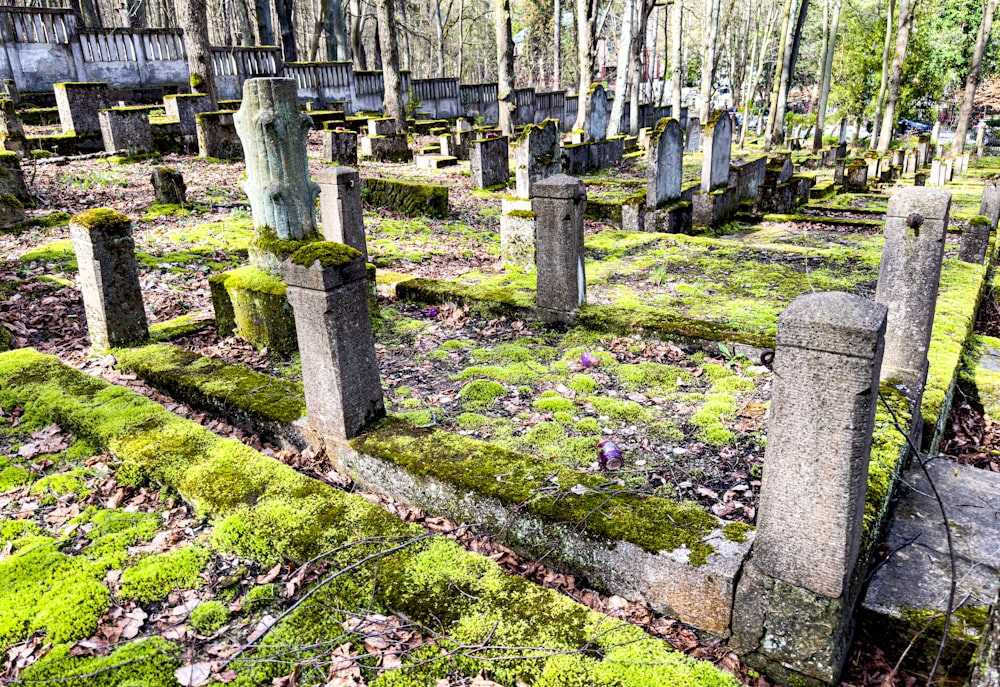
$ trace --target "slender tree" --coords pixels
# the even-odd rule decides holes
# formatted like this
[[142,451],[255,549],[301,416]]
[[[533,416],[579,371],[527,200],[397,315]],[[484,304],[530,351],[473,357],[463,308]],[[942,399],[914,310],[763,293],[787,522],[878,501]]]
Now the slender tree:
[[885,107],[881,123],[878,145],[876,149],[879,155],[886,154],[892,140],[895,126],[896,108],[908,42],[917,0],[900,0],[899,9],[899,25],[896,37],[895,52],[889,76]]
[[436,37],[436,57],[437,69],[436,76],[442,79],[445,75],[445,48],[444,29],[441,11],[441,4],[440,0],[433,0],[432,3],[434,25]]
[[363,18],[361,0],[350,0],[349,8],[351,17],[350,30],[351,58],[354,71],[361,71],[365,70],[366,59],[362,37]]
[[278,23],[281,39],[281,44],[283,55],[284,62],[294,62],[298,60],[297,50],[292,12],[293,9],[292,0],[274,0],[275,13]]
[[554,0],[553,56],[552,90],[555,91],[561,90],[562,75],[561,52],[562,24],[561,20],[562,10],[561,0]]
[[515,106],[514,99],[514,82],[513,55],[514,51],[512,33],[510,10],[510,0],[494,0],[494,24],[496,39],[498,75],[498,91],[499,121],[500,127],[504,135],[512,135],[514,130],[514,123],[513,118]]
[[672,88],[671,99],[671,115],[680,122],[682,101],[683,57],[683,9],[682,0],[673,0],[670,5],[671,21],[671,84]]
[[269,0],[254,0],[257,23],[258,45],[272,46],[276,45],[272,17]]
[[890,59],[895,28],[895,0],[888,0],[887,7],[885,36],[883,44],[882,63],[879,92],[876,102],[873,131],[869,141],[869,150],[875,150],[877,146],[879,137],[879,126],[885,102],[889,79]]
[[711,101],[713,92],[714,68],[716,61],[716,47],[718,35],[720,0],[705,0],[705,23],[702,53],[702,65],[700,94],[701,102],[699,114],[702,122],[707,121],[711,111]]
[[406,129],[406,121],[401,80],[399,48],[397,40],[398,29],[395,21],[393,0],[376,0],[376,8],[378,28],[378,43],[381,52],[384,89],[384,97],[383,104],[386,115],[395,121],[396,133],[404,133]]
[[636,38],[635,29],[636,0],[623,0],[622,11],[622,21],[618,49],[618,56],[614,95],[607,133],[608,136],[616,136],[620,134],[626,96],[626,92],[630,74],[629,67],[632,56],[632,45]]
[[979,83],[981,65],[986,46],[990,36],[993,18],[999,0],[987,0],[984,6],[982,20],[979,28],[966,82],[963,99],[956,127],[955,135],[951,149],[953,156],[963,153],[976,93]]
[[212,61],[208,31],[207,0],[179,0],[179,20],[185,36],[185,45],[192,92],[208,95],[214,111],[218,106],[218,99]]
[[833,61],[841,11],[842,0],[826,0],[825,5],[826,29],[824,33],[824,48],[818,100],[816,111],[816,121],[812,149],[814,153],[818,152],[822,146],[825,126],[825,119],[832,78]]
[[590,91],[594,68],[594,47],[596,30],[597,10],[597,0],[576,0],[576,15],[578,54],[578,107],[576,119],[573,126],[576,131],[585,129],[590,100]]

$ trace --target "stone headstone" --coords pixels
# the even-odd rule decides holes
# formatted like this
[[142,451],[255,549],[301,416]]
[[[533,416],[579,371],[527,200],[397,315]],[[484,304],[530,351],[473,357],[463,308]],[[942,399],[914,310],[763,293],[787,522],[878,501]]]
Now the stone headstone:
[[917,137],[917,144],[916,148],[917,152],[917,166],[921,167],[929,163],[930,159],[930,143],[931,139],[929,134],[919,134]]
[[507,184],[509,180],[509,145],[507,137],[500,137],[473,140],[470,145],[470,173],[473,188],[484,189]]
[[131,222],[127,216],[114,210],[101,208],[79,213],[70,220],[70,232],[78,264],[78,280],[84,303],[92,347],[99,351],[144,340],[149,336],[135,258]]
[[107,83],[80,83],[66,82],[53,84],[53,88],[63,133],[68,134],[80,134],[101,133],[101,127],[98,112],[109,107],[111,101]]
[[868,193],[868,178],[869,166],[861,159],[854,159],[846,166],[843,183],[844,191],[848,193]]
[[521,198],[533,198],[533,184],[552,175],[561,174],[562,164],[558,125],[557,120],[549,119],[538,125],[528,125],[517,140],[514,147],[514,153],[516,169],[516,184],[517,196]]
[[181,135],[187,140],[194,141],[197,136],[197,127],[196,118],[199,113],[212,111],[210,96],[202,94],[174,94],[164,96],[163,100],[166,114],[168,118],[179,122]]
[[1,98],[0,103],[0,146],[4,150],[13,152],[24,158],[29,157],[29,151],[23,128],[23,122],[16,109],[14,101],[8,98]]
[[321,243],[308,244],[284,262],[282,272],[287,285],[287,298],[293,309],[298,344],[301,357],[308,424],[323,438],[343,441],[357,436],[365,426],[385,415],[383,397],[368,306],[368,287],[365,261],[359,252],[343,244]]
[[196,122],[199,156],[225,160],[242,160],[244,156],[242,144],[236,132],[232,112],[213,112],[199,113],[196,117]]
[[996,229],[1000,218],[1000,176],[992,176],[985,179],[979,211],[980,215],[985,216],[991,220],[993,228]]
[[647,155],[646,184],[646,205],[650,208],[659,208],[680,198],[683,169],[683,133],[677,120],[670,118],[662,118],[650,134]]
[[686,137],[685,152],[693,152],[698,150],[701,146],[701,130],[699,118],[691,116],[688,120],[688,125],[686,131]]
[[154,148],[151,127],[148,116],[148,111],[143,108],[137,109],[125,107],[101,110],[98,114],[101,126],[101,130],[105,151],[109,153],[124,151],[130,154],[153,152]]
[[186,201],[186,186],[182,174],[174,168],[166,166],[158,166],[153,168],[151,179],[155,198],[157,203],[183,205]]
[[396,124],[394,119],[390,118],[373,118],[368,120],[367,124],[369,136],[383,136],[396,134]]
[[933,159],[931,166],[931,170],[929,180],[929,186],[942,187],[946,184],[945,175],[945,168],[942,159]]
[[927,357],[937,298],[949,216],[951,192],[929,188],[908,187],[897,191],[889,200],[884,232],[885,236],[875,300],[887,306],[888,314],[882,377],[906,385],[917,398],[923,388],[927,372]]
[[283,241],[301,241],[316,235],[316,200],[319,193],[319,186],[310,179],[305,137],[311,126],[311,119],[299,109],[296,82],[290,78],[257,78],[244,81],[242,105],[233,118],[245,152],[246,177],[241,185],[249,198],[257,238],[250,248],[251,265],[273,273],[279,272],[281,263],[287,256],[272,251],[273,238]]
[[320,169],[317,175],[320,191],[321,220],[323,235],[326,241],[348,245],[358,251],[367,263],[368,259],[366,237],[363,216],[360,175],[356,169],[344,166]]
[[591,87],[590,100],[590,106],[587,124],[588,128],[588,139],[591,141],[602,141],[606,138],[610,114],[607,94],[603,86],[598,84]]
[[536,230],[537,306],[559,313],[572,313],[586,302],[586,282],[584,262],[584,215],[586,208],[586,191],[582,182],[576,178],[560,174],[535,182],[532,209],[535,215]]
[[357,136],[354,131],[343,129],[332,130],[326,129],[321,132],[323,144],[322,155],[322,161],[345,166],[356,166],[358,162],[358,155]]
[[18,154],[11,151],[0,151],[0,225],[5,226],[22,221],[25,217],[24,208],[34,206],[34,201],[26,185]]
[[964,262],[976,264],[983,264],[987,255],[992,227],[991,219],[978,215],[970,220],[962,232],[958,259]]
[[725,187],[728,182],[731,155],[732,129],[731,119],[725,111],[716,111],[702,128],[704,136],[704,149],[701,182],[701,192],[706,193],[719,188]]
[[760,569],[768,575],[833,599],[843,595],[857,561],[861,539],[869,459],[886,322],[886,306],[838,291],[801,295],[780,315],[774,364],[775,380],[759,506],[755,558]]
[[775,186],[786,183],[791,180],[794,173],[794,167],[790,157],[783,156],[769,159],[766,167],[764,184],[771,186]]

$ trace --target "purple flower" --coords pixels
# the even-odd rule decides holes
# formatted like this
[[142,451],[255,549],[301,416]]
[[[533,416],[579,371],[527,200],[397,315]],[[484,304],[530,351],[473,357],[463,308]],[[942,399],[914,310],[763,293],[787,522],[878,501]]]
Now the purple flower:
[[421,310],[421,314],[426,317],[432,318],[437,317],[439,312],[436,307],[426,307]]

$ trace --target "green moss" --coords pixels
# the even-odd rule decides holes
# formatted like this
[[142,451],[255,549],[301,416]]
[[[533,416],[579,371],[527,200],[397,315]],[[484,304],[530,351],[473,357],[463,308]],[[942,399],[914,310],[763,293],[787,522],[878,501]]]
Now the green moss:
[[229,612],[225,604],[214,600],[202,601],[191,613],[189,617],[189,621],[199,634],[206,635],[212,634],[218,630],[228,622],[229,618]]
[[298,251],[312,243],[321,242],[319,234],[315,231],[299,240],[281,239],[272,228],[264,226],[255,228],[255,235],[247,246],[251,256],[255,254],[275,259],[280,262],[290,257]]
[[276,422],[289,424],[304,416],[306,411],[303,391],[301,384],[279,379],[219,360],[201,356],[167,344],[156,344],[139,348],[115,350],[121,368],[132,372],[153,385],[178,397],[188,399],[201,407],[222,413],[238,421],[254,420],[258,423]]
[[577,393],[587,395],[592,393],[598,388],[598,384],[591,375],[584,373],[573,374],[567,382],[568,389],[569,388]]
[[75,252],[71,240],[56,240],[48,242],[22,254],[18,260],[23,263],[42,262],[63,262],[65,271],[76,271],[77,265]]
[[255,586],[248,591],[243,600],[243,607],[252,612],[262,610],[275,602],[279,599],[278,588],[276,584],[264,584]]
[[30,151],[31,159],[46,159],[51,157],[55,154],[49,151],[40,149],[35,149]]
[[752,380],[730,374],[730,375],[718,378],[712,384],[710,388],[710,393],[744,393],[754,391],[755,386]]
[[311,267],[317,260],[323,268],[339,268],[344,267],[357,258],[361,257],[361,253],[352,247],[342,244],[323,241],[318,241],[306,245],[299,249],[291,255],[290,259],[292,263],[307,267]]
[[0,469],[0,493],[4,493],[12,490],[21,487],[31,481],[31,474],[27,469],[17,466],[8,466]]
[[515,362],[550,361],[555,359],[558,355],[558,351],[550,346],[541,346],[531,347],[522,341],[517,343],[507,343],[499,344],[491,348],[475,349],[470,352],[472,360],[478,363],[492,363],[507,364]]
[[191,87],[196,90],[200,88],[203,84],[204,80],[202,76],[196,72],[190,75],[189,82]]
[[160,554],[152,554],[142,559],[134,566],[125,570],[121,578],[121,598],[132,599],[145,603],[163,601],[174,589],[198,589],[206,583],[200,576],[210,557],[210,552],[201,546],[187,546],[177,550]]
[[650,418],[650,412],[634,401],[592,396],[586,399],[599,414],[631,423],[647,422]]
[[41,496],[39,502],[43,505],[50,505],[55,503],[60,496],[71,493],[83,498],[90,493],[82,479],[75,475],[67,473],[56,473],[41,478],[32,485],[29,493]]
[[745,542],[748,533],[754,530],[754,526],[741,522],[731,522],[723,527],[723,533],[726,538],[732,541],[739,543]]
[[685,439],[685,435],[673,421],[665,420],[652,422],[648,428],[649,433],[658,438],[664,441],[673,442],[678,442]]
[[542,447],[563,441],[566,437],[566,433],[564,427],[556,422],[541,422],[532,426],[525,435],[525,441],[538,447]]
[[176,687],[177,683],[173,673],[182,666],[179,657],[182,647],[155,637],[121,645],[106,656],[74,656],[70,652],[74,644],[62,644],[55,647],[39,661],[25,669],[19,677],[28,684],[50,685],[57,684],[61,687],[132,687],[139,685],[146,687]]
[[476,410],[491,407],[497,399],[507,394],[507,388],[495,381],[483,379],[479,379],[465,385],[460,391],[459,396],[462,402],[462,407],[467,410]]
[[448,205],[448,187],[394,179],[362,178],[362,198],[375,207],[390,207],[408,216],[424,216],[440,218],[446,218],[449,212]]
[[980,215],[978,215],[971,218],[968,222],[968,226],[992,226],[991,220],[987,217]]
[[128,235],[131,231],[131,221],[128,216],[118,211],[108,208],[97,208],[78,213],[72,217],[71,223],[92,230],[103,230],[114,235]]
[[551,395],[544,395],[533,402],[532,407],[542,412],[556,412],[560,411],[567,412],[573,410],[574,404],[572,400],[561,397],[557,394]]
[[599,422],[593,418],[584,418],[575,424],[576,429],[580,434],[587,435],[597,435],[601,433],[601,427]]
[[191,210],[180,204],[174,204],[152,203],[140,219],[145,222],[150,222],[160,217],[186,217],[192,214]]
[[157,341],[165,341],[177,338],[191,334],[211,324],[213,320],[201,318],[196,320],[192,314],[185,314],[169,320],[151,325],[149,327],[149,335],[152,340]]
[[65,226],[69,223],[71,216],[66,211],[55,211],[40,217],[30,218],[23,221],[19,226],[27,227],[50,228]]
[[[274,275],[251,266],[247,266],[218,275],[214,275],[210,282],[213,292],[221,286],[227,295],[232,309],[232,316],[237,334],[260,348],[267,347],[281,355],[290,355],[297,350],[297,344],[293,314],[285,296],[287,287],[284,282]],[[219,308],[216,304],[217,316]]]
[[450,378],[457,380],[477,378],[486,378],[513,385],[536,382],[540,380],[547,370],[543,365],[531,362],[519,362],[503,366],[485,365],[475,365],[466,368]]
[[647,393],[651,390],[673,391],[680,385],[692,384],[693,378],[689,371],[676,366],[650,362],[621,365],[614,370],[624,388],[630,391],[639,391]]

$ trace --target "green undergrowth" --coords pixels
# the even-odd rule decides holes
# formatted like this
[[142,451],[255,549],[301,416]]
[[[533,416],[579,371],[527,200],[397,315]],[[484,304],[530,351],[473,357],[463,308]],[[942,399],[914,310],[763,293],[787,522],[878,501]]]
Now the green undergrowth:
[[[471,676],[483,671],[501,683],[570,684],[624,687],[653,684],[735,687],[736,679],[708,663],[685,656],[637,628],[596,613],[554,592],[503,572],[492,560],[463,550],[457,543],[442,537],[425,535],[420,526],[403,522],[359,496],[338,491],[236,441],[220,437],[137,394],[65,366],[56,359],[28,349],[0,354],[0,406],[22,405],[30,418],[57,421],[122,460],[117,479],[170,486],[215,524],[214,545],[268,565],[283,557],[298,562],[338,549],[326,558],[333,569],[353,565],[275,627],[253,654],[266,660],[238,666],[238,685],[265,684],[288,673],[296,660],[287,656],[269,657],[292,642],[300,647],[342,632],[343,612],[398,613],[438,629],[438,646],[458,649],[456,657],[380,678],[383,684],[426,684],[431,670],[453,670]],[[506,648],[463,653],[460,648],[483,642],[500,647],[532,647],[531,658],[510,658]],[[117,681],[118,670],[102,673],[108,684],[162,684],[136,676],[128,683]],[[158,669],[169,671],[175,666],[173,652],[164,652]],[[63,677],[68,673],[66,665],[52,670]],[[73,662],[70,671],[81,671],[81,662]],[[140,671],[141,660],[127,665]],[[50,662],[33,668],[39,674]]]
[[1000,419],[1000,339],[994,337],[973,335],[969,340],[963,359],[963,365],[960,375],[960,383],[965,394],[979,403],[984,413],[993,418]]
[[484,252],[489,255],[499,255],[499,237],[493,225],[473,225],[460,221],[442,221],[424,217],[397,219],[385,217],[376,212],[366,212],[365,219],[368,247],[372,262],[381,267],[390,267],[408,263],[419,264],[430,260],[437,256],[453,256],[471,258],[478,252]]

